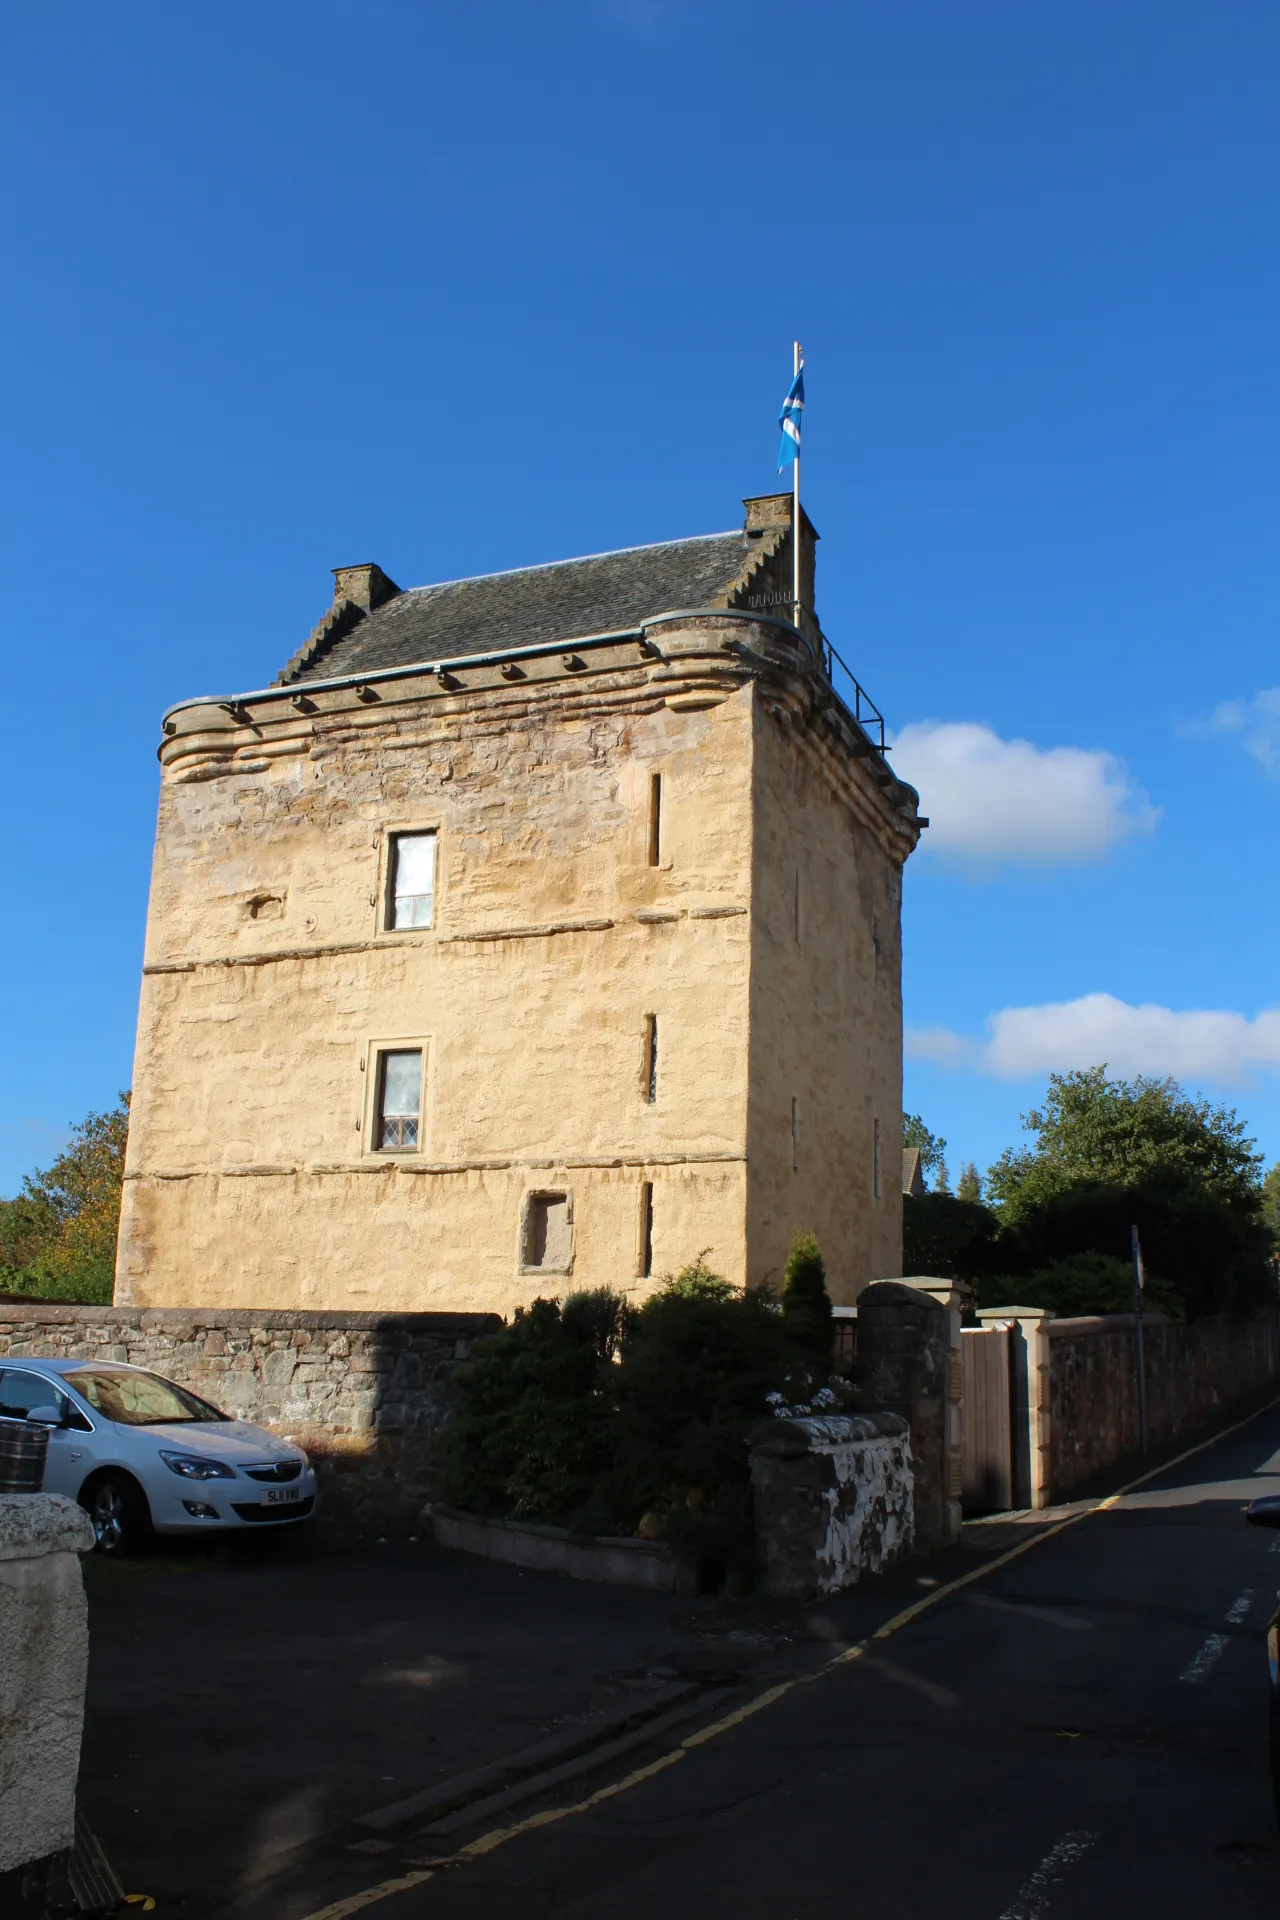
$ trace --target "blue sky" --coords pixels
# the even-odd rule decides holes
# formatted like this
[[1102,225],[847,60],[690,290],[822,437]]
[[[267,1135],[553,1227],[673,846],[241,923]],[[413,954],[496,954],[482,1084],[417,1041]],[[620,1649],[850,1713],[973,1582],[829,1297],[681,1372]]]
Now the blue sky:
[[1,357],[5,378],[0,504],[8,702],[0,790],[8,910],[0,953],[0,1194],[58,1148],[68,1122],[128,1085],[156,792],[159,713],[179,697],[270,680],[329,602],[331,566],[371,558],[406,585],[736,525],[741,495],[769,489],[793,334],[807,347],[806,501],[820,531],[819,608],[829,634],[886,713],[935,829],[905,875],[907,1102],[948,1138],[950,1164],[993,1159],[1056,1067],[1107,1055],[1122,1071],[1167,1070],[1245,1113],[1271,1161],[1280,1154],[1275,855],[1280,808],[1278,211],[1280,14],[1268,0],[1030,8],[1021,0],[767,7],[750,0],[565,0],[556,8],[285,0],[211,8],[11,2],[0,21],[7,108],[0,123]]

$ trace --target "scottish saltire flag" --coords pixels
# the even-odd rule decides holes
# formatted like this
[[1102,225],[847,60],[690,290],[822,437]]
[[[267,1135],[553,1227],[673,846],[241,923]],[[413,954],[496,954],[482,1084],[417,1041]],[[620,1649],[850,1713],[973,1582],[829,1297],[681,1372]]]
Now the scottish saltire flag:
[[787,394],[779,419],[781,438],[778,461],[778,472],[799,456],[801,442],[801,424],[804,405],[803,362]]

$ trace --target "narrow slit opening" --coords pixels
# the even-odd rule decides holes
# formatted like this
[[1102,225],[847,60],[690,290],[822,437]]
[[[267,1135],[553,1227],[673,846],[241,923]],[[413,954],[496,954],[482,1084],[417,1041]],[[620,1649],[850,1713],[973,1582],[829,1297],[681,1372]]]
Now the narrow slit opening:
[[650,866],[655,867],[659,866],[661,857],[662,774],[656,773],[651,776],[650,787],[649,835],[648,844],[648,861]]
[[640,1278],[652,1278],[653,1264],[653,1182],[643,1181],[640,1188],[638,1268]]

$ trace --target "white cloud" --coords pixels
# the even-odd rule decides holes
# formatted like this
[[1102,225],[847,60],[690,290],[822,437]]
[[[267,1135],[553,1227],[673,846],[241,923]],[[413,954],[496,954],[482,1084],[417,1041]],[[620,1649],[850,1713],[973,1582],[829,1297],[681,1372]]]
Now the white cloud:
[[1042,749],[1025,740],[1003,740],[989,727],[974,722],[946,723],[927,721],[907,725],[894,739],[891,750],[895,770],[920,791],[922,810],[931,821],[921,845],[934,854],[969,864],[1014,863],[1039,866],[1081,862],[1102,857],[1123,837],[1152,830],[1159,816],[1143,790],[1132,781],[1120,761],[1108,752],[1070,747]]
[[1208,731],[1238,734],[1245,748],[1272,777],[1280,778],[1280,686],[1260,691],[1249,701],[1240,700],[1225,703],[1216,708],[1208,724]]
[[1265,1010],[1252,1019],[1235,1011],[1177,1010],[1153,1004],[1131,1005],[1105,993],[1093,993],[1068,1002],[1004,1009],[988,1017],[984,1039],[968,1038],[944,1029],[907,1030],[907,1055],[948,1067],[967,1067],[994,1077],[1012,1079],[1105,1064],[1117,1075],[1171,1075],[1178,1079],[1236,1084],[1250,1080],[1259,1070],[1280,1070],[1280,1007]]

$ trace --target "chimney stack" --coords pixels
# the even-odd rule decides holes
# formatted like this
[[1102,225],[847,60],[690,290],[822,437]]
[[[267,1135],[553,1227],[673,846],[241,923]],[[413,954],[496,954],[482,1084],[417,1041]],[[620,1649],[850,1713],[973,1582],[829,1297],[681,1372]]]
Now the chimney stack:
[[334,604],[347,599],[370,613],[400,594],[401,590],[374,562],[332,569],[335,581]]

